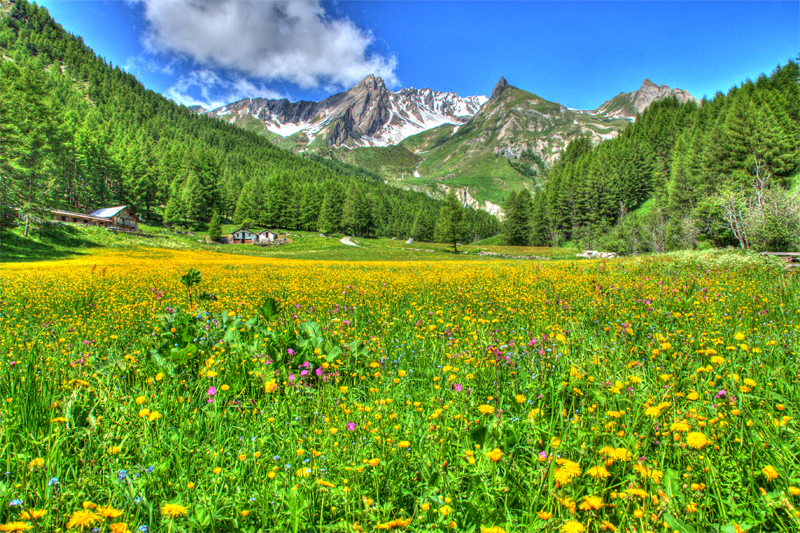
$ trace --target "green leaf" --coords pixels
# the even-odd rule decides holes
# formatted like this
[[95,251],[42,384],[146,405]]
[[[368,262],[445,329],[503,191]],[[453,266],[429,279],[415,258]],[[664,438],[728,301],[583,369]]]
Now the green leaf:
[[326,361],[330,363],[334,361],[339,357],[341,356],[342,352],[342,350],[337,346],[328,351],[328,352],[325,356]]
[[483,447],[486,439],[486,435],[488,430],[486,426],[480,426],[473,428],[470,432],[470,439],[477,444],[481,445]]
[[666,522],[674,531],[676,530],[680,533],[696,533],[696,530],[692,527],[686,524],[680,520],[669,514],[664,516]]
[[275,298],[269,298],[263,302],[261,306],[256,309],[266,322],[270,322],[276,318],[280,313],[280,306]]
[[673,498],[680,493],[679,486],[678,475],[676,471],[668,467],[665,472],[662,484],[668,497]]
[[202,275],[197,269],[191,268],[187,273],[180,278],[181,283],[190,288],[197,285],[201,282]]

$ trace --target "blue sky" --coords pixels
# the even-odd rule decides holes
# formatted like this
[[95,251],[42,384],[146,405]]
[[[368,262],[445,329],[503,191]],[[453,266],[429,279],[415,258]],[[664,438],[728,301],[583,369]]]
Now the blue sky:
[[149,88],[186,105],[215,106],[249,96],[317,100],[348,88],[370,73],[382,76],[391,90],[406,86],[456,92],[463,96],[490,93],[501,74],[513,85],[574,108],[593,109],[620,92],[637,90],[644,78],[708,97],[796,58],[800,52],[800,2],[636,2],[366,1],[346,2],[175,0],[82,1],[42,0],[56,21],[85,41],[97,54],[133,73]]

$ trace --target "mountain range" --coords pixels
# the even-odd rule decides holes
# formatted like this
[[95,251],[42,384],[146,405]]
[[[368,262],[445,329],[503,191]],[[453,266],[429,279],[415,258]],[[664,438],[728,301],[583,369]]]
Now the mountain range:
[[369,75],[351,89],[318,102],[278,99],[248,98],[211,110],[195,107],[195,112],[212,116],[266,136],[274,143],[293,152],[312,152],[358,165],[378,173],[394,185],[440,197],[453,187],[464,204],[502,216],[502,205],[509,191],[537,187],[543,174],[572,140],[586,135],[595,143],[615,137],[654,101],[673,96],[680,101],[699,101],[686,91],[655,84],[646,78],[638,90],[619,94],[592,111],[572,109],[511,85],[502,76],[488,98],[482,95],[462,97],[455,93],[411,88],[389,91],[380,77]]

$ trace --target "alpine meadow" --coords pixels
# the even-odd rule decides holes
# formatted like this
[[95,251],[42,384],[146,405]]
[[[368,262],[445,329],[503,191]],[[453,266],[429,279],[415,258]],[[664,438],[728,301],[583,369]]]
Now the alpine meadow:
[[[127,25],[93,49],[42,6],[23,0],[0,1],[0,532],[65,533],[360,533],[383,531],[491,533],[790,533],[800,531],[800,174],[800,55],[708,99],[694,85],[660,86],[648,80],[590,110],[570,107],[501,80],[488,95],[399,86],[406,47],[381,55],[391,36],[370,2],[199,1],[56,4],[51,11],[108,17],[94,25]],[[487,25],[502,10],[571,10],[567,3],[380,3],[378,12],[440,10],[442,35],[452,22],[467,35],[469,16],[452,21],[450,9],[476,10]],[[240,16],[234,60],[215,38]],[[394,22],[420,26],[418,39],[450,58],[443,36],[426,36],[419,18]],[[656,3],[580,4],[582,10],[661,9]],[[272,71],[247,72],[248,45]],[[719,11],[745,6],[676,4],[670,8]],[[524,69],[547,68],[545,58],[504,75],[525,82]],[[208,84],[198,100],[183,68]],[[125,61],[115,45],[152,62]],[[476,42],[471,37],[458,44],[462,59]],[[236,88],[213,97],[214,83]],[[168,90],[152,80],[180,79]]]

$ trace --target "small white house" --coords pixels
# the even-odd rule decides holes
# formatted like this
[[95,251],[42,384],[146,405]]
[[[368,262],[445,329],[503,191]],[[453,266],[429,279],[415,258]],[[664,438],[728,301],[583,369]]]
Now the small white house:
[[257,234],[253,232],[248,229],[244,227],[233,231],[232,230],[231,235],[232,243],[236,244],[247,243],[251,243],[256,242]]
[[277,239],[277,234],[269,230],[265,230],[257,234],[257,239],[255,242],[263,244],[270,243],[274,243]]

